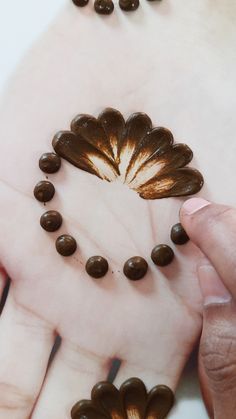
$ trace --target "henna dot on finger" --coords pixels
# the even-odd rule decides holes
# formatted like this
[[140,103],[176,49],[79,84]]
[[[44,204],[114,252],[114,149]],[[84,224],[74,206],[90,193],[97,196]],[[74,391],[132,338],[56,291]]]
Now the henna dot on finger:
[[173,242],[174,243],[178,245],[182,245],[188,242],[189,241],[189,237],[181,224],[182,223],[178,223],[174,225],[171,230],[171,239]]
[[52,183],[48,181],[41,181],[39,182],[38,182],[34,189],[34,195],[37,200],[41,202],[46,202],[50,201],[53,197],[55,193],[55,189]]
[[114,5],[112,0],[95,0],[94,4],[94,8],[97,13],[103,15],[109,15],[113,12],[114,8]]
[[52,210],[46,212],[41,216],[40,220],[40,224],[42,228],[48,232],[54,232],[58,230],[61,227],[62,223],[62,217],[60,213],[56,211]]
[[139,0],[119,0],[119,5],[122,10],[127,11],[136,11],[134,10],[138,9],[139,5]]
[[145,259],[141,257],[137,256],[128,259],[124,265],[123,271],[125,276],[129,279],[134,281],[142,279],[146,274],[148,269],[148,265]]
[[77,248],[77,244],[75,239],[71,236],[66,234],[59,236],[56,241],[56,249],[59,254],[66,257],[71,255],[74,254]]
[[41,157],[39,161],[39,166],[42,171],[48,174],[56,173],[60,168],[61,166],[61,159],[57,154],[53,153],[44,153]]
[[72,0],[72,1],[75,5],[79,7],[83,7],[87,5],[89,2],[89,0]]
[[94,256],[89,258],[86,264],[86,270],[89,276],[93,277],[94,278],[100,278],[105,276],[108,271],[108,267],[109,268],[107,260],[101,256]]
[[161,244],[154,247],[151,254],[151,258],[155,265],[160,266],[166,266],[172,262],[174,258],[174,253],[170,246],[163,244]]

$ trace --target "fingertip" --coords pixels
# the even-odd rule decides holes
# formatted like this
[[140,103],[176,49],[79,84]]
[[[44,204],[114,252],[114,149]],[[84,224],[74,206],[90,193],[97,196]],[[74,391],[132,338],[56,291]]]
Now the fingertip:
[[203,198],[199,197],[196,198],[191,198],[185,201],[180,210],[180,217],[183,218],[186,216],[192,215],[203,208],[212,204],[210,202]]

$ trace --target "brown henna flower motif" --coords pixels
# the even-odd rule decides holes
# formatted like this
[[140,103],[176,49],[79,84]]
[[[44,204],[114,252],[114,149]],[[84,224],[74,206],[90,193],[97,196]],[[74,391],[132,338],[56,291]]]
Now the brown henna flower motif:
[[71,412],[72,419],[165,419],[174,404],[174,397],[173,393],[168,387],[161,385],[155,386],[148,394],[144,384],[139,378],[131,378],[123,383],[119,390],[112,384],[108,382],[101,382],[95,385],[91,393],[91,400],[83,400],[77,403],[73,408]]
[[61,131],[54,136],[53,146],[57,154],[64,158],[75,166],[110,182],[120,179],[125,184],[138,193],[143,199],[155,199],[168,197],[192,195],[198,192],[203,186],[203,178],[200,172],[192,168],[186,167],[194,157],[190,148],[184,144],[174,144],[173,134],[167,129],[162,127],[154,128],[150,119],[145,113],[133,113],[126,122],[120,112],[110,108],[106,108],[97,119],[91,115],[81,114],[74,118],[71,124],[71,131]]

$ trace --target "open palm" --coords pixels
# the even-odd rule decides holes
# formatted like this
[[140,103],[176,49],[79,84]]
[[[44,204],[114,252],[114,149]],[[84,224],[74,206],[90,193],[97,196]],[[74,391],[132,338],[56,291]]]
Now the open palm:
[[[55,198],[44,206],[33,199],[33,186],[45,177],[37,166],[41,153],[52,150],[51,141],[56,131],[68,128],[70,120],[78,112],[96,112],[108,105],[121,105],[121,97],[112,98],[111,89],[93,91],[95,106],[90,105],[90,95],[78,78],[78,69],[83,80],[98,84],[100,77],[90,74],[91,65],[82,65],[83,50],[77,57],[66,42],[55,48],[53,59],[49,52],[64,22],[60,21],[34,51],[13,82],[11,89],[6,96],[1,113],[1,137],[8,139],[0,144],[0,194],[1,199],[0,220],[1,235],[0,248],[2,275],[6,272],[12,280],[10,291],[0,322],[0,418],[24,419],[32,413],[32,419],[51,419],[68,417],[72,405],[80,398],[89,397],[92,386],[98,381],[107,378],[112,359],[119,358],[123,362],[114,383],[119,384],[131,376],[139,376],[149,388],[157,384],[165,384],[175,389],[183,367],[200,331],[201,319],[201,301],[195,277],[195,268],[199,253],[191,243],[180,249],[175,248],[176,260],[168,267],[159,270],[150,259],[151,250],[157,244],[170,242],[169,234],[171,226],[178,221],[179,198],[145,200],[121,182],[108,182],[79,169],[64,160],[59,172],[48,176],[56,190]],[[131,282],[123,274],[123,264],[129,258],[136,255],[144,257],[149,263],[148,273],[141,281]],[[85,273],[85,261],[93,255],[102,255],[109,261],[109,272],[103,279],[94,280]],[[63,225],[57,233],[47,233],[40,228],[39,219],[43,212],[54,208],[63,215]],[[78,249],[72,257],[64,258],[55,251],[55,239],[66,232],[77,239]],[[71,64],[66,80],[61,81],[62,67],[56,77],[52,77],[52,62],[61,60],[65,53]],[[57,334],[63,339],[53,361],[47,371],[48,360]],[[64,16],[64,20],[74,20],[74,10],[70,9]],[[73,47],[76,37],[72,30],[67,36]],[[111,87],[114,79],[106,73],[107,82]],[[103,68],[103,56],[97,65]],[[105,36],[106,29],[102,27],[101,34]],[[124,44],[117,52],[123,53]]]

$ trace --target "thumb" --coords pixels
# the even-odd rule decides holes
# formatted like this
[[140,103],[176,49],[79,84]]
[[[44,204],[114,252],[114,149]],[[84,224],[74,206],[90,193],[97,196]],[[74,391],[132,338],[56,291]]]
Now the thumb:
[[180,213],[180,219],[182,224],[190,238],[202,251],[214,267],[223,281],[226,287],[231,293],[236,300],[236,209],[223,205],[214,204],[200,198],[193,198],[186,201],[182,207]]
[[221,418],[228,419],[235,418],[236,400],[236,286],[236,211],[230,207],[213,204],[199,198],[195,198],[185,202],[180,213],[181,222],[192,240],[205,254],[206,258],[199,263],[198,270],[198,275],[204,303],[203,322],[203,328],[200,346],[199,363],[203,388],[208,390],[211,395],[215,419]]

